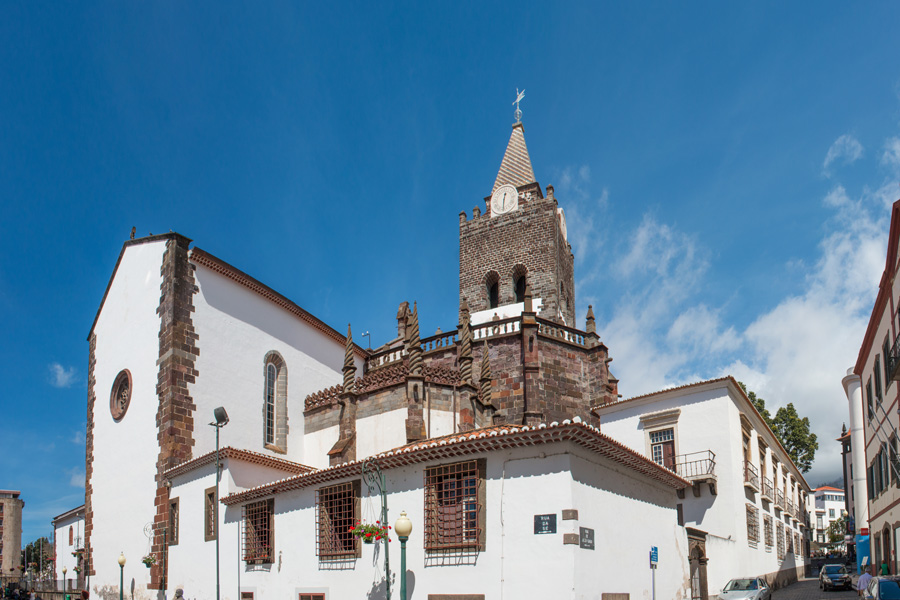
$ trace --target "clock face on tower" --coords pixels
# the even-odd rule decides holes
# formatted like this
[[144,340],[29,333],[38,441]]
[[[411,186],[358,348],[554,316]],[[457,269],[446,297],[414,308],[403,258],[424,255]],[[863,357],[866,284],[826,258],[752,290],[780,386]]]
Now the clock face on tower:
[[518,208],[518,191],[514,186],[508,184],[500,186],[492,195],[491,200],[491,217],[502,215]]

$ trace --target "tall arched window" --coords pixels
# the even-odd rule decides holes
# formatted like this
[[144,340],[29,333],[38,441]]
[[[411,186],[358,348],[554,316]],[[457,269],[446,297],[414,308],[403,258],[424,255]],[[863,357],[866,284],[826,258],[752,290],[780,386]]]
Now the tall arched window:
[[73,528],[74,527],[70,526],[68,531],[69,541],[69,545],[72,546],[74,542],[73,532]]
[[519,303],[524,302],[525,298],[526,280],[526,275],[521,275],[515,279],[514,285],[515,289],[516,302]]
[[276,391],[277,369],[274,363],[269,362],[266,366],[266,384],[265,407],[265,443],[275,445],[275,425],[276,405]]
[[263,408],[264,444],[266,448],[283,453],[287,451],[287,370],[284,360],[278,352],[272,351],[266,355],[264,362],[264,399]]

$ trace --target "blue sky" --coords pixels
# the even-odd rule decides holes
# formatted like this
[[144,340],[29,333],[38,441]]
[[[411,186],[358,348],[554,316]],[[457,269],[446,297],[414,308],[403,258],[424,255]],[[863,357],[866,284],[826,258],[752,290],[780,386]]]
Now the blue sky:
[[4,426],[0,442],[0,487],[22,490],[26,505],[23,542],[50,532],[49,519],[83,501],[87,334],[122,243],[135,225],[140,235],[175,230],[286,295],[341,331],[351,321],[357,338],[368,329],[376,346],[393,336],[398,302],[417,300],[424,334],[456,325],[459,211],[471,212],[489,194],[509,135],[516,87],[526,89],[523,122],[537,180],[552,185],[567,215],[574,250],[579,326],[590,302],[626,397],[731,372],[776,407],[792,401],[820,435],[820,456],[809,478],[814,485],[839,475],[836,438],[848,411],[839,380],[855,360],[882,270],[890,204],[900,196],[900,58],[894,42],[900,9],[897,3],[526,3],[376,3],[24,3],[0,5],[0,309],[6,314],[0,364]]

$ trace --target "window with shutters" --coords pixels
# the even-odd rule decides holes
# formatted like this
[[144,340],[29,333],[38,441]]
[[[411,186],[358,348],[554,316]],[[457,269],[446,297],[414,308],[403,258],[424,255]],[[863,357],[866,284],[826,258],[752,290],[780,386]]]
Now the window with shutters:
[[317,555],[322,560],[351,558],[360,556],[360,541],[350,532],[350,528],[357,524],[360,518],[360,479],[318,489],[316,493],[317,543]]
[[447,549],[484,549],[485,497],[485,459],[479,459],[425,468],[425,546],[427,551],[437,551]]
[[867,382],[866,388],[867,410],[868,419],[871,420],[874,416],[874,405],[873,394],[872,381],[871,376]]
[[268,499],[257,502],[249,503],[243,506],[243,523],[242,532],[243,560],[249,564],[264,564],[273,562],[274,552],[274,499]]
[[876,355],[874,365],[875,396],[879,405],[883,399],[883,395],[881,375],[881,359],[880,355]]
[[891,375],[890,371],[891,363],[891,356],[890,352],[891,348],[889,340],[889,337],[886,336],[883,343],[884,370],[885,392],[891,386]]
[[668,428],[649,433],[651,448],[651,456],[653,461],[670,469],[674,470],[675,466],[675,437],[673,428]]

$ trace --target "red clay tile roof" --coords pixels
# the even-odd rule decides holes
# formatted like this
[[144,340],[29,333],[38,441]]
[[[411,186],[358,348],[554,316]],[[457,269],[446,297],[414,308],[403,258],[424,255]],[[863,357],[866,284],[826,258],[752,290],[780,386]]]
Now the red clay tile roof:
[[815,491],[827,490],[832,491],[837,491],[843,493],[844,491],[843,489],[830,486],[821,486],[817,488],[816,487]]
[[[434,460],[458,457],[474,453],[557,442],[570,441],[617,462],[645,476],[676,489],[683,489],[691,485],[687,480],[603,434],[599,430],[584,423],[577,417],[572,421],[567,420],[562,423],[543,424],[533,427],[510,425],[500,425],[416,442],[377,455],[367,459],[384,469],[395,468]],[[360,474],[363,461],[358,460],[276,481],[227,496],[221,500],[223,504],[232,505],[288,491]]]
[[[219,449],[220,460],[227,458],[267,467],[293,474],[291,475],[306,473],[315,469],[309,466],[279,458],[251,451],[229,447]],[[184,474],[198,468],[215,462],[215,450],[190,460],[169,469],[164,473],[165,477],[170,478]]]

